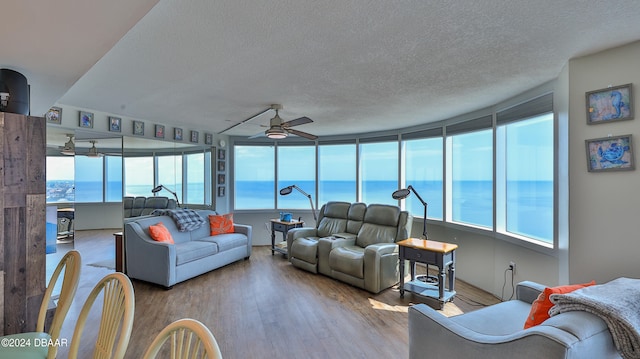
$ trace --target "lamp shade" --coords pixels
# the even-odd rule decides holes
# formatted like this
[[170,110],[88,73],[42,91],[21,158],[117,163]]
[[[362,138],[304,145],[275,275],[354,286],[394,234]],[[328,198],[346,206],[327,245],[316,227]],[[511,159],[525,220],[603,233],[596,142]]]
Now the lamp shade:
[[8,97],[7,106],[1,110],[4,112],[15,113],[17,114],[29,115],[29,88],[26,77],[20,73],[9,69],[0,69],[0,89],[3,92],[8,93]]
[[410,195],[411,191],[407,188],[408,189],[399,189],[392,193],[392,198],[398,200],[404,199]]
[[283,188],[279,191],[280,195],[287,195],[293,192],[293,186],[288,186]]

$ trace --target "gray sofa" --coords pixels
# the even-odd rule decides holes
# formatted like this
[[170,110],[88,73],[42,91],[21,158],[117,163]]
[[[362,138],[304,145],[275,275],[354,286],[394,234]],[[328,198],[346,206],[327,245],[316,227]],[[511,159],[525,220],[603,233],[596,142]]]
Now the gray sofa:
[[[126,270],[129,277],[161,285],[168,288],[175,284],[242,259],[247,259],[251,256],[252,242],[252,227],[246,225],[234,224],[234,233],[211,236],[208,215],[217,213],[210,210],[200,210],[196,212],[207,221],[204,225],[194,230],[187,232],[180,232],[174,220],[169,216],[145,216],[130,220],[125,223],[124,237],[126,252]],[[148,227],[161,221],[172,234],[175,244],[157,242],[150,237]]]
[[340,202],[328,202],[320,209],[315,228],[308,227],[292,229],[287,234],[287,245],[289,260],[296,267],[315,273],[319,273],[350,284],[373,293],[377,293],[399,282],[398,255],[398,246],[395,242],[408,238],[411,232],[412,216],[398,207],[389,205]]
[[527,329],[522,329],[530,311],[531,304],[546,287],[529,281],[517,284],[515,299],[449,318],[424,304],[414,305],[408,309],[410,358],[438,357],[459,358],[490,358],[494,359],[509,358],[530,358],[547,359],[562,358],[571,359],[594,358],[604,359],[621,357],[616,350],[611,334],[605,322],[597,316],[583,311],[566,312],[552,317],[541,324]]
[[176,203],[175,199],[170,199],[167,197],[160,196],[146,197],[142,196],[134,197],[128,196],[123,199],[124,218],[129,218],[149,215],[156,209],[176,209]]

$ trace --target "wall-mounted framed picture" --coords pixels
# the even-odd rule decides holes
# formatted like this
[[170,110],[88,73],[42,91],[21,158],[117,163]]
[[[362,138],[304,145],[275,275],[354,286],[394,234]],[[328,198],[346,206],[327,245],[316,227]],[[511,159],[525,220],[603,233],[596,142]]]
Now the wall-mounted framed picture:
[[110,132],[121,132],[121,118],[115,117],[110,117],[112,116],[108,117],[109,129]]
[[632,89],[632,83],[619,86],[592,91],[586,93],[586,102],[587,124],[598,124],[617,121],[630,120],[634,119],[634,111]]
[[204,141],[206,145],[212,145],[213,143],[213,135],[209,133],[205,133]]
[[218,172],[224,172],[226,170],[226,166],[225,161],[218,160],[217,165]]
[[61,124],[62,114],[62,108],[58,107],[52,107],[46,112],[45,117],[47,123],[57,124]]
[[133,123],[133,134],[139,136],[144,136],[144,122],[134,120]]
[[165,136],[165,126],[163,125],[156,124],[155,127],[155,131],[154,136],[157,138],[164,138]]
[[79,116],[79,127],[86,128],[93,128],[93,126],[94,114],[89,112],[84,111],[80,111]]
[[199,141],[199,132],[197,131],[191,131],[190,134],[190,142],[194,143],[198,143]]
[[218,197],[224,197],[225,195],[225,187],[223,186],[219,186],[217,191],[218,193]]
[[604,137],[604,138],[589,139],[585,141],[587,157],[588,171],[591,172],[616,171],[635,170],[632,142],[632,134],[628,135]]
[[223,160],[227,159],[226,158],[226,150],[222,149],[218,149],[218,159]]
[[219,174],[218,177],[218,183],[219,185],[223,185],[226,184],[226,178],[225,174]]
[[178,141],[182,141],[183,139],[183,130],[180,128],[174,128],[174,140]]

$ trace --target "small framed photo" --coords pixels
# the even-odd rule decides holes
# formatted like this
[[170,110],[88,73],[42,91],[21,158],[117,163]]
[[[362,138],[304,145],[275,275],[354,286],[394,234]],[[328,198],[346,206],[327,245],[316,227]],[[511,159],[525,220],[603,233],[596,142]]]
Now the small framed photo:
[[628,135],[606,137],[602,138],[590,139],[585,141],[588,165],[588,171],[593,172],[614,171],[635,170],[632,142],[632,135]]
[[190,134],[190,142],[194,143],[198,143],[199,141],[199,132],[197,131],[191,131]]
[[219,186],[218,189],[218,197],[225,197],[225,187],[223,186]]
[[180,128],[174,128],[174,140],[178,141],[182,141],[183,139],[183,130]]
[[79,116],[79,127],[86,128],[93,128],[93,126],[94,114],[89,112],[84,111],[80,111]]
[[139,136],[144,136],[144,122],[134,120],[133,123],[133,134]]
[[227,159],[226,158],[226,150],[222,149],[218,149],[218,159],[223,160]]
[[219,174],[218,177],[218,184],[221,185],[225,184],[226,182],[226,176],[223,174]]
[[115,117],[111,117],[111,116],[108,118],[109,122],[109,131],[112,132],[121,132],[121,118]]
[[206,145],[212,145],[213,143],[213,135],[209,133],[205,133],[204,141]]
[[156,124],[155,127],[155,135],[153,135],[157,138],[164,138],[165,136],[165,126]]
[[61,124],[62,114],[62,108],[58,107],[52,107],[46,112],[45,116],[47,124],[48,123],[57,124]]
[[225,161],[221,161],[219,160],[217,164],[218,164],[217,169],[218,167],[218,172],[224,172],[226,168]]
[[597,90],[586,93],[586,102],[587,124],[598,124],[617,121],[630,120],[634,119],[634,114],[632,88],[632,83],[624,85]]

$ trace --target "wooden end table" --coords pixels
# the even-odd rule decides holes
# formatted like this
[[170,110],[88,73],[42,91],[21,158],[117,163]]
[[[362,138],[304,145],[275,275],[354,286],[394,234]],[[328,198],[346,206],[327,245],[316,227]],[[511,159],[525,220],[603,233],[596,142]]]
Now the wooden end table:
[[287,232],[291,229],[303,227],[304,223],[303,221],[293,220],[288,222],[277,219],[271,219],[271,246],[272,256],[276,252],[283,253],[286,257],[287,253],[288,255],[286,247],[282,248],[276,246],[275,243],[276,232],[281,232],[284,241],[286,241]]
[[[401,298],[404,297],[405,290],[423,296],[437,299],[441,310],[447,301],[451,301],[456,294],[454,285],[455,281],[455,251],[459,245],[447,243],[413,238],[411,238],[398,242],[399,248],[400,283],[399,289]],[[415,263],[417,262],[438,267],[438,281],[437,285],[424,282],[416,279],[415,272]],[[410,260],[410,267],[411,281],[404,284],[405,268],[405,260]],[[448,284],[445,289],[445,278],[448,278]]]

